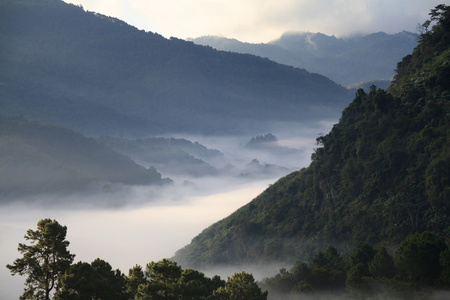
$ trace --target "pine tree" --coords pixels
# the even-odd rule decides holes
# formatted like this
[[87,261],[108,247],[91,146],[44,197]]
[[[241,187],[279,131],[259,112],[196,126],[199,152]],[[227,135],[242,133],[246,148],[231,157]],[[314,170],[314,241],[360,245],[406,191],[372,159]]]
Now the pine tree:
[[7,264],[7,267],[13,275],[17,274],[22,275],[28,275],[25,284],[24,294],[19,299],[42,299],[49,300],[51,292],[59,289],[61,277],[70,266],[73,261],[75,255],[72,255],[67,248],[69,243],[66,239],[67,227],[60,225],[57,221],[49,219],[43,219],[38,222],[36,231],[29,229],[24,239],[31,241],[31,245],[19,243],[18,250],[24,257],[16,259],[12,265]]

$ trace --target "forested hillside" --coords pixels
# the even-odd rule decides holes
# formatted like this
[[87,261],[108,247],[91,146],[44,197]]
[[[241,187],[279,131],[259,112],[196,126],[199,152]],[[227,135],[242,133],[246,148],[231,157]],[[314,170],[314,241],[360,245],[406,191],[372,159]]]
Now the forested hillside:
[[429,230],[448,241],[450,234],[450,141],[450,8],[444,5],[432,10],[430,22],[424,24],[420,42],[412,54],[406,57],[398,64],[396,77],[388,92],[373,88],[367,93],[359,89],[353,101],[343,112],[339,121],[328,134],[317,138],[318,147],[313,154],[310,166],[281,179],[248,204],[229,216],[206,229],[184,248],[178,251],[174,259],[185,264],[200,266],[219,264],[234,264],[276,261],[291,261],[300,258],[309,260],[315,251],[332,244],[345,253],[359,242],[366,242],[374,246],[381,245],[393,249],[410,233]]
[[49,193],[61,194],[84,191],[90,186],[97,184],[99,189],[108,188],[108,184],[117,183],[135,185],[145,185],[171,183],[170,179],[162,179],[160,174],[153,168],[147,169],[137,164],[129,158],[116,152],[94,140],[68,129],[47,125],[43,125],[18,118],[0,118],[0,202],[6,202],[17,197],[45,195]]
[[129,136],[135,136],[169,132],[234,133],[255,129],[259,130],[261,123],[271,121],[305,121],[336,118],[348,103],[348,91],[322,75],[313,74],[305,70],[282,65],[256,56],[223,52],[174,38],[167,39],[155,33],[141,31],[117,19],[86,11],[81,7],[65,3],[60,0],[35,1],[31,0],[0,0],[0,7],[0,116],[20,115],[28,119],[72,128],[83,133],[99,135],[103,134]]
[[219,50],[232,51],[240,53],[248,53],[268,58],[277,62],[301,68],[324,75],[336,82],[345,86],[352,86],[364,82],[379,80],[389,80],[395,75],[394,66],[404,56],[411,53],[417,43],[417,35],[409,32],[402,32],[394,34],[388,34],[381,32],[365,35],[340,38],[319,33],[303,32],[305,33],[286,33],[278,39],[265,44],[254,44],[244,43],[237,40],[220,37],[208,36],[192,39],[196,43],[202,45],[209,45]]

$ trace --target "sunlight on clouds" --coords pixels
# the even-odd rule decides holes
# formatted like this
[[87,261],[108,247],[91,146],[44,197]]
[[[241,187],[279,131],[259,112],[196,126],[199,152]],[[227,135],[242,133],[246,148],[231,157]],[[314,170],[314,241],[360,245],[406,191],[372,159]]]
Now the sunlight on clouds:
[[138,28],[158,33],[167,37],[174,36],[182,39],[199,37],[205,35],[219,35],[244,41],[258,43],[276,39],[286,32],[300,31],[321,32],[330,35],[345,36],[361,33],[371,33],[381,31],[389,33],[396,33],[404,30],[415,31],[417,24],[425,21],[428,17],[429,10],[441,2],[441,0],[401,0],[397,1],[385,0],[372,1],[354,0],[281,0],[277,1],[259,0],[177,0],[155,1],[133,0],[64,0],[68,2],[83,5],[86,10],[94,11],[121,19]]

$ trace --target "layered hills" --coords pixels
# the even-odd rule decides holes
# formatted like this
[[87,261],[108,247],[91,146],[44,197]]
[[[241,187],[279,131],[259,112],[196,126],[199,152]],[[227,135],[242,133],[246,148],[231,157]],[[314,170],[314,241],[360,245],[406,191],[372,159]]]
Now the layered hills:
[[207,228],[188,245],[176,253],[174,259],[186,265],[207,266],[223,264],[264,263],[272,261],[291,262],[299,259],[309,260],[314,252],[331,244],[344,253],[360,241],[393,249],[410,233],[429,230],[448,240],[450,229],[450,178],[449,174],[450,160],[450,11],[446,5],[431,11],[431,20],[435,25],[430,28],[430,21],[424,24],[419,44],[411,55],[406,56],[397,66],[397,74],[387,92],[373,86],[368,92],[359,89],[353,101],[343,112],[339,121],[328,134],[317,138],[317,148],[313,154],[311,165],[282,178],[249,203],[228,217]]
[[0,118],[0,202],[5,202],[22,197],[31,196],[44,196],[48,194],[61,195],[77,192],[96,187],[97,189],[104,190],[109,188],[111,184],[134,185],[160,185],[171,183],[171,179],[163,179],[155,168],[146,168],[137,164],[127,156],[121,155],[91,138],[86,137],[69,129],[48,125],[42,125],[35,122],[30,122],[20,118]]
[[23,116],[27,119],[71,128],[90,135],[139,136],[161,133],[190,132],[214,134],[235,133],[260,128],[262,123],[282,121],[304,121],[322,119],[336,119],[348,101],[348,91],[324,76],[301,69],[279,64],[256,56],[225,52],[174,38],[167,39],[155,33],[142,31],[117,19],[86,11],[81,7],[58,0],[35,1],[31,0],[0,0],[0,92],[1,116]]
[[395,34],[388,34],[380,32],[367,35],[339,38],[319,33],[302,32],[296,33],[286,33],[278,39],[265,44],[253,44],[241,42],[237,40],[213,36],[207,36],[191,39],[195,44],[208,45],[221,50],[252,54],[267,58],[280,63],[306,69],[326,76],[336,82],[345,86],[352,86],[373,80],[378,87],[387,87],[394,74],[394,66],[403,57],[411,52],[417,44],[417,35],[406,31]]

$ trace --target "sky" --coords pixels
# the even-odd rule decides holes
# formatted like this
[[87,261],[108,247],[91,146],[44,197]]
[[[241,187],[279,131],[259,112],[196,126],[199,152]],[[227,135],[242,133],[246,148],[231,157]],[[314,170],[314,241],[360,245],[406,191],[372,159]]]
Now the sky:
[[441,3],[450,2],[446,0],[289,0],[156,0],[65,0],[65,2],[82,5],[84,9],[120,19],[140,29],[158,33],[168,38],[172,36],[183,39],[194,38],[207,35],[221,36],[251,43],[265,43],[277,39],[285,32],[318,32],[339,37],[351,36],[357,34],[365,34],[382,31],[389,33],[396,33],[404,30],[412,32],[416,32],[417,25],[427,20],[430,9]]

